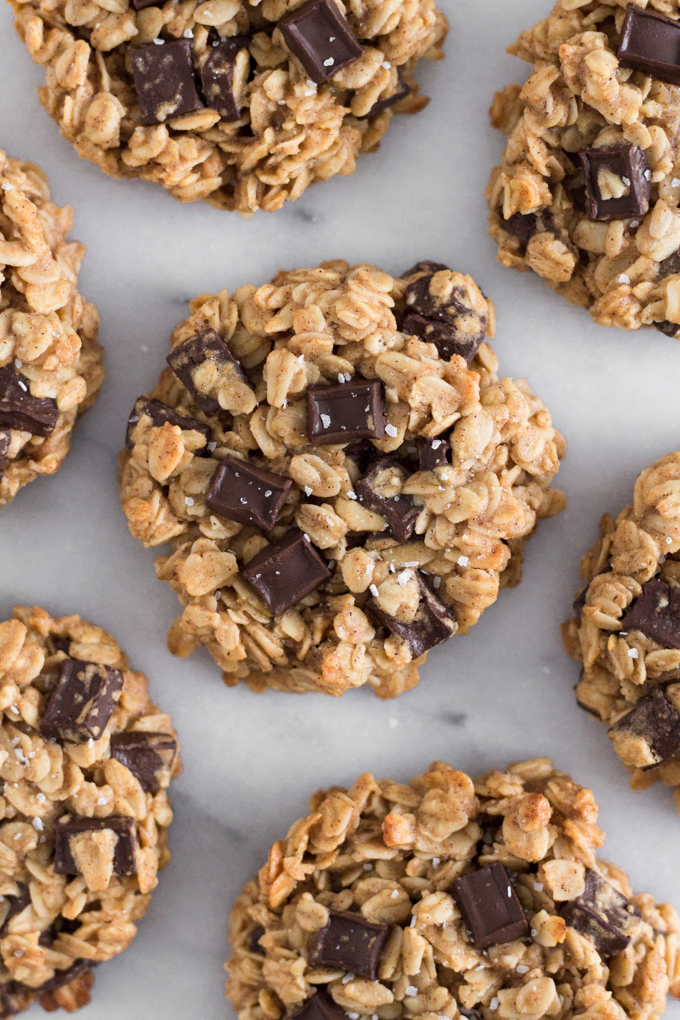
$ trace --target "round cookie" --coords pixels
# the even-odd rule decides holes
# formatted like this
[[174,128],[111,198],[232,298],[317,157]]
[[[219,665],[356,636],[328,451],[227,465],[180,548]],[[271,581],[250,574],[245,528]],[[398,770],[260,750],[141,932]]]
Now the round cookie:
[[77,419],[96,399],[104,376],[102,348],[96,343],[99,321],[96,305],[86,302],[77,289],[78,272],[86,249],[81,243],[66,240],[73,218],[71,206],[60,208],[50,201],[49,185],[44,173],[34,164],[11,158],[0,152],[0,507],[11,502],[19,489],[40,475],[55,474],[69,450],[71,434]]
[[609,727],[609,736],[620,759],[632,774],[631,787],[641,791],[659,779],[672,788],[680,812],[680,570],[680,527],[677,510],[677,492],[680,479],[680,451],[662,458],[638,475],[632,501],[615,520],[605,513],[600,524],[601,538],[581,560],[581,576],[588,582],[574,601],[576,617],[563,625],[563,639],[567,652],[584,665],[576,691],[579,705]]
[[419,95],[413,74],[419,59],[439,60],[448,22],[432,0],[397,0],[393,3],[358,0],[346,5],[340,0],[215,0],[191,4],[174,1],[122,0],[104,9],[90,0],[57,0],[47,12],[38,0],[15,1],[16,28],[34,61],[46,68],[46,85],[38,90],[40,101],[81,156],[94,161],[111,177],[138,177],[160,184],[183,203],[207,199],[211,205],[250,217],[258,209],[275,212],[287,200],[295,200],[314,182],[353,173],[359,153],[375,151],[395,112],[417,112],[429,102]]
[[510,137],[500,166],[494,169],[487,191],[491,235],[498,245],[500,262],[519,271],[533,270],[554,290],[573,303],[588,309],[596,323],[630,329],[651,326],[674,338],[680,335],[680,150],[677,127],[680,104],[680,63],[664,63],[680,50],[680,9],[677,0],[650,0],[640,4],[618,0],[559,0],[547,18],[519,36],[508,52],[535,65],[525,85],[512,84],[496,94],[491,111],[492,124]]
[[173,552],[156,559],[157,575],[176,591],[185,609],[170,631],[169,648],[181,657],[205,644],[231,687],[244,679],[254,690],[320,691],[335,695],[367,683],[384,699],[415,686],[425,653],[454,633],[466,633],[503,587],[520,581],[523,542],[540,519],[560,512],[564,494],[549,487],[565,448],[546,409],[524,380],[498,379],[497,360],[484,338],[494,334],[494,308],[469,277],[430,262],[419,263],[399,280],[372,266],[333,261],[315,268],[279,272],[270,284],[199,296],[172,335],[172,351],[157,388],[135,403],[120,464],[120,496],[132,534],[149,547],[172,542]]
[[245,885],[231,912],[227,994],[243,1020],[339,1020],[465,1017],[506,1020],[544,1017],[619,1020],[659,1017],[665,1010],[667,991],[680,996],[679,919],[674,908],[645,893],[634,895],[624,870],[596,857],[605,835],[596,823],[598,808],[592,794],[544,758],[517,763],[474,779],[440,761],[406,785],[365,773],[347,790],[337,786],[313,794],[309,815],[293,823],[286,836],[273,844],[258,877]]
[[168,864],[167,829],[173,815],[165,792],[170,780],[181,771],[177,739],[169,716],[160,712],[147,695],[147,677],[129,669],[127,659],[112,635],[74,615],[53,619],[40,607],[16,606],[11,619],[0,623],[0,776],[4,782],[0,804],[0,953],[4,964],[0,976],[0,1017],[12,1017],[37,999],[45,1009],[72,1012],[89,1002],[94,976],[92,968],[128,947],[157,883],[156,871]]

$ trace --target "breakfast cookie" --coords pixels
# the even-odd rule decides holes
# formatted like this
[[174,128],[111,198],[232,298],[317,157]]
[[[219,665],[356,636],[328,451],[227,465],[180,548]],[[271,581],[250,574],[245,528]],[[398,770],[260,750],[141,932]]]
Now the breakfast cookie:
[[570,302],[588,309],[596,323],[630,329],[651,326],[672,337],[680,337],[680,47],[680,5],[678,0],[651,0],[639,3],[622,0],[558,0],[549,16],[520,36],[508,52],[535,65],[525,85],[511,84],[496,95],[491,111],[492,124],[510,137],[500,166],[494,169],[487,192],[491,233],[503,264],[521,271],[531,269]]
[[173,552],[156,559],[157,575],[175,590],[185,608],[169,633],[169,649],[182,656],[205,644],[231,687],[243,679],[255,690],[320,691],[335,695],[367,683],[384,699],[414,687],[426,652],[455,633],[466,633],[498,595],[499,587],[520,581],[523,543],[541,519],[563,510],[564,494],[549,487],[565,449],[546,409],[524,380],[498,379],[496,357],[484,339],[494,332],[494,308],[470,278],[433,262],[418,263],[399,280],[370,265],[351,266],[338,259],[308,270],[280,271],[270,284],[199,296],[191,304],[191,315],[172,333],[172,350],[157,388],[135,402],[120,465],[120,496],[132,534],[149,547],[172,542]]
[[639,475],[635,485],[633,503],[625,507],[615,521],[606,513],[600,524],[601,538],[581,560],[581,576],[588,582],[573,604],[577,616],[563,625],[563,638],[568,653],[583,664],[582,678],[576,688],[578,704],[609,727],[609,736],[619,757],[632,774],[632,789],[644,789],[658,780],[674,788],[675,800],[680,812],[680,587],[680,451],[662,458]]
[[242,1020],[341,1020],[419,1018],[423,1020],[537,1020],[541,1018],[600,1020],[651,1020],[664,1013],[667,992],[680,996],[680,921],[673,907],[645,893],[634,894],[624,870],[596,857],[606,835],[597,825],[598,806],[592,794],[544,758],[510,765],[506,771],[493,770],[475,780],[439,761],[407,785],[363,773],[348,790],[338,786],[316,792],[310,803],[310,814],[294,823],[286,836],[274,843],[256,879],[246,883],[231,912],[227,994]]
[[111,635],[74,615],[53,619],[40,607],[16,606],[11,619],[0,623],[0,776],[4,782],[0,802],[0,956],[0,1018],[11,1018],[37,1000],[48,1012],[61,1008],[71,1013],[90,1001],[94,966],[115,956],[129,946],[157,883],[156,872],[170,861],[166,832],[173,815],[165,792],[170,780],[181,771],[177,739],[169,715],[161,713],[148,696],[146,676],[129,670],[127,658]]
[[11,502],[19,489],[40,475],[55,474],[69,450],[71,434],[77,419],[95,401],[104,376],[102,348],[96,343],[99,321],[96,305],[86,302],[77,289],[78,274],[86,248],[78,242],[65,240],[74,220],[71,206],[60,208],[51,202],[47,177],[37,165],[10,158],[0,150],[0,507]]
[[211,0],[189,4],[175,0],[115,0],[101,5],[93,0],[56,0],[47,7],[38,0],[10,0],[16,14],[16,28],[34,61],[46,68],[46,85],[38,90],[40,101],[81,156],[94,161],[111,177],[138,177],[160,184],[183,203],[207,198],[211,205],[250,217],[257,208],[275,212],[287,200],[295,200],[314,182],[353,173],[358,155],[375,150],[395,112],[417,112],[429,102],[419,95],[413,75],[419,59],[440,60],[448,23],[432,0],[354,0],[348,5],[339,0]]

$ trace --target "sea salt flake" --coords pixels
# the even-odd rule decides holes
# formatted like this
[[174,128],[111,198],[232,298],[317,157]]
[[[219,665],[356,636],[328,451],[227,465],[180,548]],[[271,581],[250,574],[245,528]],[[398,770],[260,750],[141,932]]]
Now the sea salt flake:
[[154,44],[158,45],[162,45],[164,44],[164,40],[155,38],[157,39],[155,39],[153,40]]
[[332,67],[335,62],[334,58],[330,57],[323,62],[324,67]]
[[624,176],[623,175],[621,179],[625,186],[628,187],[630,186],[630,179]]
[[411,578],[412,574],[410,570],[403,570],[397,577],[397,581],[401,586],[405,586]]
[[457,561],[458,565],[465,566],[469,565],[469,558],[466,556],[463,555],[459,556]]
[[20,359],[16,358],[14,363],[17,368],[21,368],[23,364],[23,363]]
[[629,648],[627,653],[630,658],[634,659],[638,659],[639,657],[639,653],[638,649],[634,648]]
[[525,965],[518,965],[516,968],[517,973],[521,974],[525,974],[529,971],[529,967]]
[[543,884],[539,882],[535,882],[534,884],[533,882],[533,889],[536,891],[542,891],[544,887],[543,888]]
[[349,499],[353,500],[357,500],[357,498],[356,494],[353,490],[349,490],[346,495]]
[[395,437],[398,435],[398,431],[396,427],[390,424],[385,426],[385,432],[391,437]]
[[646,181],[651,181],[652,175],[651,171],[648,169],[644,171],[644,176]]
[[348,983],[354,979],[355,975],[355,974],[351,972],[347,972],[342,979],[342,983],[343,985]]
[[184,33],[184,38],[188,38],[190,39],[194,37],[194,33],[191,29],[187,29]]
[[416,986],[410,985],[405,988],[405,995],[410,996],[415,996],[418,994],[418,990]]
[[195,502],[193,497],[189,496],[185,496],[185,501],[188,506],[193,506]]
[[498,1008],[500,1000],[497,996],[495,996],[491,999],[490,1004],[490,1008],[494,1010]]
[[378,597],[379,594],[377,586],[374,584],[369,585],[369,590],[374,597]]
[[331,417],[325,414],[321,414],[321,418],[322,424],[325,429],[329,428],[331,424]]
[[387,60],[382,62],[381,66],[386,69],[391,69],[392,64]]
[[305,485],[304,490],[304,491],[307,496],[311,495],[313,491],[311,487]]
[[623,274],[620,274],[618,278],[618,282],[625,284],[630,285],[630,279],[627,275],[622,273]]
[[391,898],[394,899],[398,898],[399,892],[398,888],[397,890],[396,888],[391,894]]
[[89,748],[93,748],[94,746],[94,739],[91,737],[90,737],[87,742],[88,749]]
[[32,823],[34,827],[38,832],[42,831],[44,827],[43,823],[41,819],[35,816]]

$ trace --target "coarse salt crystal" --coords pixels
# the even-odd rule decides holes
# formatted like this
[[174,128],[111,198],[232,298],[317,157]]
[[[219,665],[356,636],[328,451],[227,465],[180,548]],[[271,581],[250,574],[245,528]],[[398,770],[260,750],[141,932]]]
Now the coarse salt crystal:
[[398,431],[396,427],[388,423],[385,427],[385,432],[391,437],[397,437]]
[[392,64],[388,61],[386,60],[382,62],[381,66],[386,69],[391,69]]
[[437,576],[438,577],[435,577],[433,582],[435,589],[438,589],[441,585],[441,581],[442,581],[441,577]]
[[414,996],[418,994],[418,990],[416,986],[410,985],[405,988],[405,994],[408,996]]
[[22,367],[23,363],[19,358],[15,359],[15,366],[18,368]]
[[378,597],[379,594],[377,586],[374,584],[369,585],[369,590],[374,597]]
[[629,285],[631,281],[630,282],[630,278],[624,273],[620,274],[618,278],[618,282]]
[[431,861],[432,866],[434,867],[438,867],[441,861],[441,858],[437,857],[433,857]]
[[2,189],[5,191],[9,191],[13,190],[13,185],[12,185],[8,182],[3,182],[2,185]]
[[88,749],[89,748],[93,748],[94,746],[94,739],[91,737],[90,737],[87,742]]
[[544,887],[542,883],[536,882],[537,883],[533,883],[533,889],[537,891],[542,891]]
[[521,974],[525,974],[529,971],[529,967],[525,965],[518,965],[516,968],[517,973]]
[[268,497],[272,495],[272,490],[266,490],[265,493],[265,497]]
[[164,40],[155,38],[157,39],[155,39],[153,40],[154,44],[158,45],[162,45],[164,44]]
[[417,919],[415,915],[411,918],[410,925],[408,925],[412,928],[415,927]]
[[346,984],[353,980],[355,976],[355,974],[351,972],[347,972],[342,979],[342,984]]
[[107,800],[106,796],[101,796],[97,801],[97,806],[104,806],[107,804]]
[[644,171],[644,176],[646,181],[651,181],[652,175],[651,171],[648,169]]
[[186,496],[185,499],[186,504],[190,506],[193,506],[195,502],[193,497],[189,496]]
[[463,555],[459,556],[457,561],[458,565],[465,566],[469,565],[469,558],[466,556]]
[[44,803],[46,800],[46,796],[44,793],[40,792],[36,795],[36,799],[41,803]]
[[330,57],[323,61],[323,65],[326,67],[332,67],[335,62],[334,58]]
[[666,537],[665,542],[670,545],[672,542],[672,541],[671,537]]
[[321,418],[322,424],[325,429],[329,428],[331,424],[331,418],[329,415],[321,413]]
[[630,179],[624,176],[622,176],[622,182],[623,182],[625,186],[629,187],[630,185]]
[[411,578],[412,575],[410,570],[403,570],[397,577],[397,581],[401,586],[405,586]]
[[304,491],[307,496],[311,495],[313,491],[311,487],[305,485],[304,490]]
[[500,1000],[497,996],[495,996],[491,999],[490,1004],[490,1008],[494,1010],[498,1008]]
[[184,38],[188,38],[190,39],[194,37],[194,33],[191,29],[187,29],[184,33]]
[[358,498],[353,490],[349,490],[346,494],[348,498],[352,500],[356,500]]
[[627,653],[630,658],[634,659],[638,659],[639,657],[639,653],[638,649],[634,648],[629,648]]
[[630,222],[630,226],[633,230],[639,226],[639,221],[635,220],[634,220]]
[[33,819],[33,825],[35,829],[39,832],[43,830],[44,826],[42,820],[37,817]]
[[391,898],[394,899],[398,898],[399,892],[399,890],[398,889],[394,889],[391,894]]
[[25,384],[20,380],[17,380],[18,382],[19,387],[26,392],[27,392],[27,388]]
[[213,452],[216,448],[217,443],[215,441],[211,441],[213,442],[208,443],[207,449],[208,447],[209,452]]

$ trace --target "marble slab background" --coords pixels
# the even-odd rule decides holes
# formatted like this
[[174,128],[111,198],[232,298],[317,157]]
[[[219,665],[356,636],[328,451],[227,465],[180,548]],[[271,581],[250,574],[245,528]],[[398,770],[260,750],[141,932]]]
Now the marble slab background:
[[[578,584],[578,559],[596,538],[599,516],[628,502],[638,470],[680,445],[680,345],[652,330],[635,334],[603,329],[550,293],[536,277],[504,271],[487,236],[483,189],[503,143],[488,125],[487,110],[495,90],[526,75],[526,65],[504,53],[504,45],[548,12],[548,0],[442,0],[451,25],[446,62],[422,67],[420,81],[432,104],[416,118],[397,118],[377,155],[362,157],[356,175],[313,188],[275,215],[259,213],[249,222],[203,205],[182,206],[148,183],[109,181],[95,166],[78,159],[39,105],[34,90],[43,80],[14,34],[9,7],[0,7],[0,148],[41,164],[50,176],[54,201],[75,205],[75,237],[88,245],[81,290],[100,307],[108,376],[102,395],[76,432],[73,450],[57,478],[35,481],[0,517],[0,620],[19,602],[40,603],[55,615],[75,612],[111,630],[151,681],[152,695],[173,715],[183,743],[185,772],[172,789],[177,818],[171,831],[172,858],[131,949],[98,971],[94,1001],[80,1013],[84,1020],[221,1020],[234,1015],[222,995],[227,913],[233,899],[264,860],[269,846],[305,809],[308,795],[320,785],[349,784],[363,770],[405,781],[439,757],[473,773],[527,756],[547,755],[596,792],[607,837],[604,854],[629,870],[634,887],[680,904],[680,822],[669,792],[661,787],[633,795],[603,728],[577,709],[572,692],[578,669],[563,653],[558,632]],[[179,608],[173,593],[154,578],[153,555],[130,537],[117,501],[116,459],[129,409],[137,395],[153,385],[164,362],[170,332],[194,294],[267,281],[279,267],[297,267],[336,257],[373,262],[397,274],[421,258],[433,258],[470,273],[497,304],[499,326],[495,345],[503,373],[528,377],[570,443],[560,480],[570,500],[566,514],[543,524],[527,549],[524,583],[501,596],[470,635],[432,652],[417,690],[384,704],[364,689],[335,700],[226,689],[207,653],[176,661],[165,648],[165,635]],[[680,1006],[672,1004],[668,1016],[680,1020]]]

